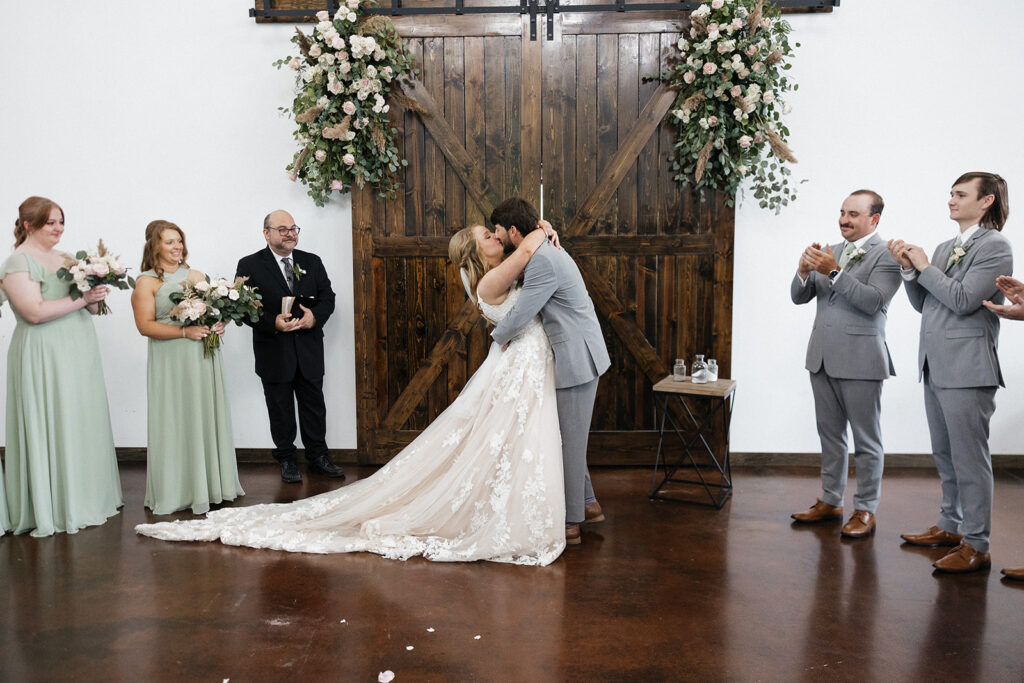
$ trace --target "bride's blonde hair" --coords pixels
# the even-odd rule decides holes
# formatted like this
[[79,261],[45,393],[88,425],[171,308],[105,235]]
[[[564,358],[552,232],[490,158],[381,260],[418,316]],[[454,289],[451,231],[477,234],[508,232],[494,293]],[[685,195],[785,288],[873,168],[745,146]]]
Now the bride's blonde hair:
[[480,252],[476,237],[473,230],[475,226],[469,226],[458,231],[450,239],[448,249],[450,259],[455,266],[465,271],[468,281],[468,285],[474,298],[476,297],[476,287],[478,282],[490,268],[489,264],[484,260]]

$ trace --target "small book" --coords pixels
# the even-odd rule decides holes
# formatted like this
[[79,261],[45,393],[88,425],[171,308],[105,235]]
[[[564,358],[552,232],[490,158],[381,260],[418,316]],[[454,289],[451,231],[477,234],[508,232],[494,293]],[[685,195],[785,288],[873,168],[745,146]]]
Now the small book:
[[282,305],[281,312],[295,317],[302,317],[302,310],[298,307],[304,306],[308,309],[312,309],[316,302],[315,297],[299,297],[287,296],[282,298]]

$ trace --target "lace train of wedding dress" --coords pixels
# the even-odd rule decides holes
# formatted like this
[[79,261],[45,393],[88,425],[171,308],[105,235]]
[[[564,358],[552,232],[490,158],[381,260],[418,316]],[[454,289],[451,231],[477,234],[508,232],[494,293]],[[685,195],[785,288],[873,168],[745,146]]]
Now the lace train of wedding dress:
[[[137,533],[169,541],[218,541],[231,545],[311,553],[373,552],[395,560],[420,555],[435,561],[465,561],[482,560],[546,566],[564,550],[564,501],[560,436],[556,409],[552,351],[538,318],[504,352],[493,343],[488,356],[454,402],[418,437],[371,477],[321,495],[290,503],[219,509],[201,519],[138,525]],[[512,308],[520,290],[513,290],[500,306],[480,305],[485,317],[498,321]]]

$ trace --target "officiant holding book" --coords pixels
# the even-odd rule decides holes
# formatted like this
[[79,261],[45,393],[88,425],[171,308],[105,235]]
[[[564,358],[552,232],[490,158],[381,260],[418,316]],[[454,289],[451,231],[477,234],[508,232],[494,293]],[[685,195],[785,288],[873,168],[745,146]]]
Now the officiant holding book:
[[[291,483],[302,481],[297,464],[295,442],[297,431],[301,431],[308,471],[331,477],[344,477],[344,471],[329,459],[326,441],[326,409],[323,391],[324,361],[323,328],[335,308],[335,295],[323,263],[317,255],[297,249],[300,229],[287,211],[279,210],[266,215],[263,232],[267,247],[240,260],[235,275],[249,278],[249,284],[258,287],[263,299],[263,313],[258,323],[252,324],[256,373],[262,381],[274,444],[273,456],[280,463],[282,480]],[[296,423],[296,402],[298,406],[298,430]]]

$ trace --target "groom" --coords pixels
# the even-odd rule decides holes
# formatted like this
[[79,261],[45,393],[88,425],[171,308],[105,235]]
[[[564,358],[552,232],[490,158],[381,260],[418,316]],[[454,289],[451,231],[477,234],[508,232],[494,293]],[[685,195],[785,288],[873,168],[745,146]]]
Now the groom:
[[[553,351],[557,408],[562,439],[566,518],[566,544],[581,544],[580,523],[602,521],[604,517],[593,490],[586,462],[587,444],[599,376],[608,369],[610,361],[594,308],[578,268],[572,258],[546,241],[534,254],[525,269],[523,289],[514,307],[490,334],[502,347],[519,334],[535,315],[539,314]],[[490,217],[497,237],[508,251],[514,250],[528,234],[538,227],[539,217],[537,210],[523,198],[509,198],[495,208]]]

